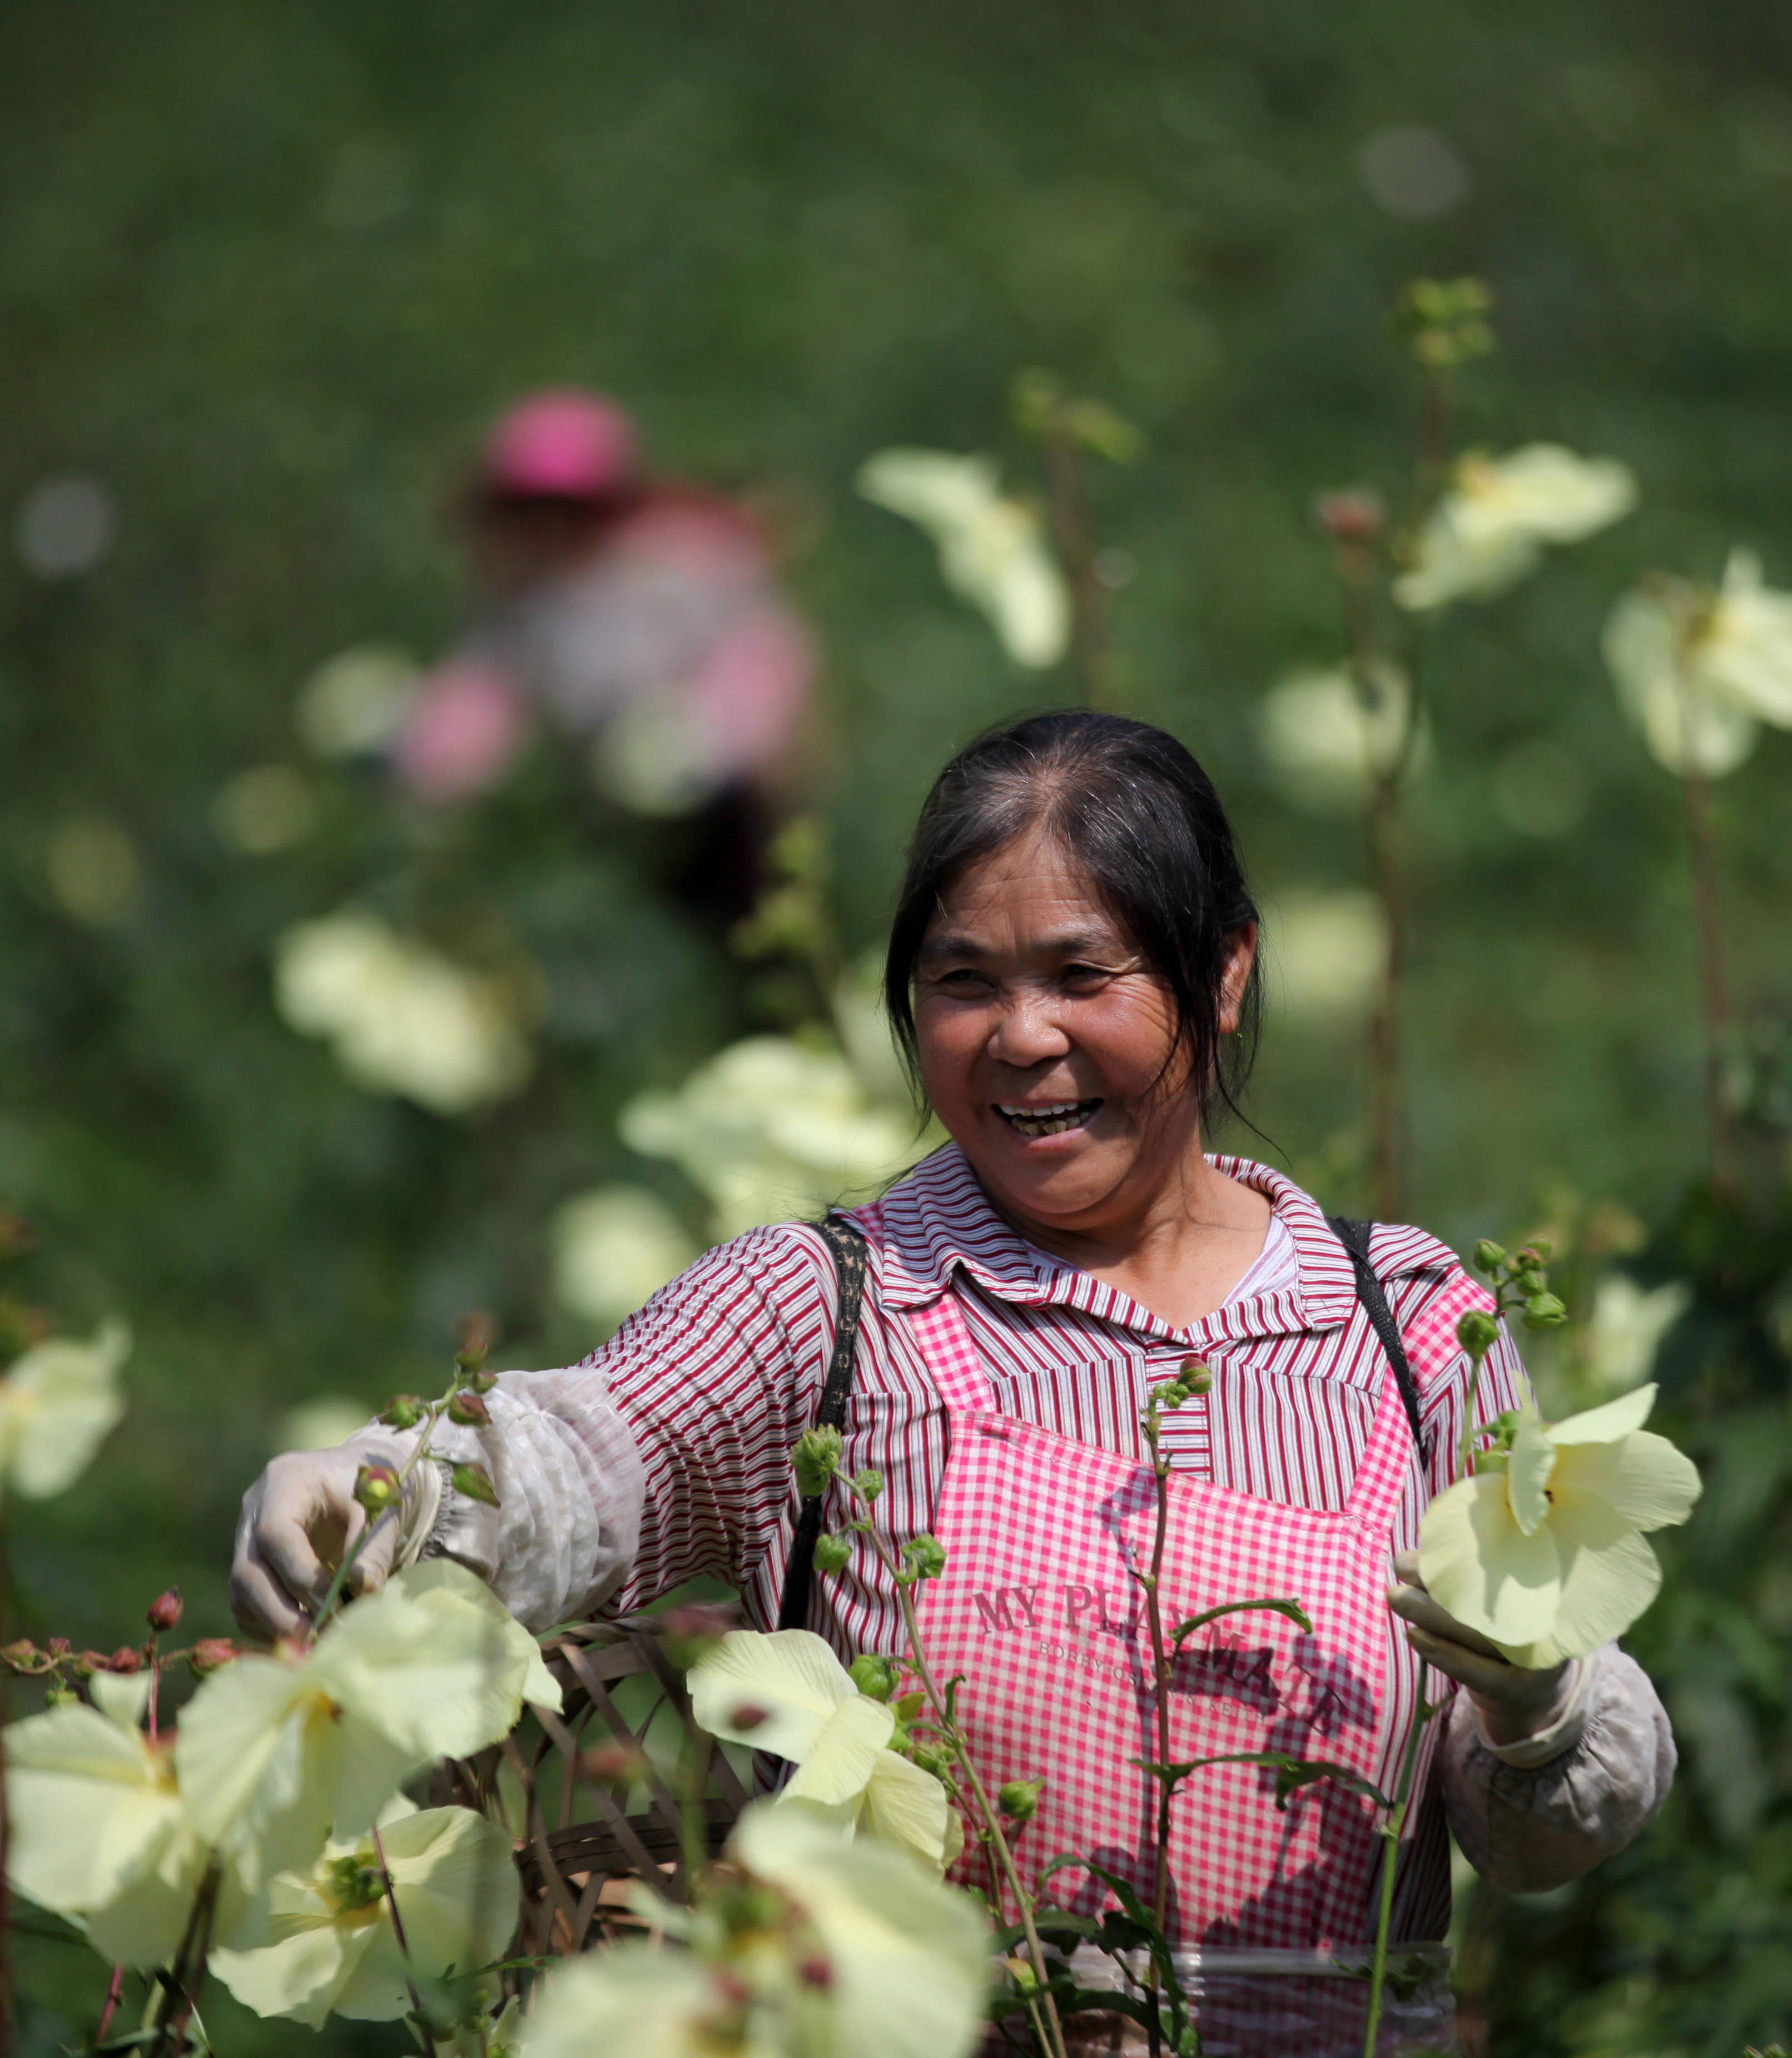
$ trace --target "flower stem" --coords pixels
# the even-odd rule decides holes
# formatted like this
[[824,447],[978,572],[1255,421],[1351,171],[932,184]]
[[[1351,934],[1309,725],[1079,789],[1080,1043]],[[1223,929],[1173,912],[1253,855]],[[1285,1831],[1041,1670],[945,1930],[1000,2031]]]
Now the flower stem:
[[1046,2024],[1045,2047],[1050,2058],[1068,2058],[1055,1999],[1048,1989],[1049,1973],[1033,1913],[1031,1901],[1023,1884],[997,1809],[993,1805],[927,1660],[914,1605],[912,1578],[905,1573],[871,1521],[871,1505],[852,1482],[842,1477],[860,1512],[860,1527],[895,1587],[904,1623],[910,1663],[920,1683],[940,1734],[951,1751],[974,1802],[987,1851],[1015,1898]]
[[1473,1464],[1473,1440],[1476,1431],[1476,1414],[1478,1391],[1486,1353],[1484,1350],[1471,1353],[1472,1373],[1465,1400],[1456,1476],[1458,1480],[1472,1476]]
[[1365,2058],[1375,2058],[1379,2026],[1383,2008],[1392,1912],[1401,1841],[1408,1814],[1420,1746],[1424,1728],[1436,1710],[1424,1701],[1421,1690],[1420,1705],[1405,1753],[1393,1811],[1381,1833],[1385,1840],[1377,1931],[1364,2049]]
[[1369,1032],[1373,1206],[1378,1220],[1397,1220],[1402,1212],[1403,1163],[1401,1009],[1407,943],[1407,902],[1401,836],[1400,791],[1416,745],[1419,721],[1410,679],[1401,705],[1401,727],[1392,749],[1379,753],[1373,746],[1385,684],[1374,602],[1377,558],[1361,540],[1340,540],[1333,556],[1350,673],[1370,744],[1369,790],[1365,821],[1370,871],[1386,925],[1386,954]]
[[104,2043],[121,2000],[125,1968],[121,1963],[113,1965],[101,2014],[95,2034],[95,2044]]
[[[1169,1459],[1162,1451],[1158,1414],[1154,1399],[1144,1414],[1142,1426],[1152,1456],[1155,1504],[1154,1526],[1150,1573],[1142,1579],[1153,1667],[1157,1763],[1166,1767],[1170,1761],[1169,1687],[1170,1663],[1163,1631],[1160,1594],[1162,1565],[1167,1535]],[[1153,1896],[1154,1919],[1159,1935],[1165,1937],[1169,1895],[1169,1851],[1174,1782],[1161,1774],[1151,1780],[1156,1798]],[[1150,2057],[1156,2058],[1161,2043],[1158,1961],[1154,1952],[1150,1954],[1147,1985],[1152,2016],[1147,2026]]]
[[1731,1018],[1709,781],[1701,771],[1689,768],[1683,776],[1706,1047],[1706,1088],[1714,1186],[1721,1194],[1735,1190],[1734,1132],[1725,1089]]
[[405,1981],[412,2005],[411,2028],[424,2058],[428,2058],[433,2044],[424,2027],[423,2000],[411,1974],[411,1955],[395,1892],[395,1886],[388,1865],[379,1830],[375,1825],[372,1830],[372,1839],[379,1873],[391,1918],[395,1938],[405,1969]]
[[[0,1670],[0,2058],[12,2058],[12,1988],[7,1952],[10,1918],[8,1894],[10,1828],[6,1758],[6,1729],[8,1718],[9,1674]],[[0,1642],[6,1641],[10,1599],[10,1567],[4,1506],[0,1504]]]
[[205,1976],[213,1917],[221,1878],[221,1861],[213,1850],[203,1875],[174,1963],[164,1980],[164,1991],[153,2025],[155,2038],[149,2058],[175,2058],[187,2048],[185,2030]]
[[1043,437],[1051,534],[1070,586],[1072,610],[1072,658],[1085,700],[1093,707],[1104,705],[1108,681],[1103,587],[1095,570],[1083,488],[1081,453],[1074,435],[1063,424],[1055,424]]

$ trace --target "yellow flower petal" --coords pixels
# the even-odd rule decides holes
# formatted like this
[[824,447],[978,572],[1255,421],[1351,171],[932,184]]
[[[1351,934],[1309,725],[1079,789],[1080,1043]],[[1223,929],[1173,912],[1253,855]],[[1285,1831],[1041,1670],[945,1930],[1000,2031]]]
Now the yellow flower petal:
[[1598,1407],[1567,1418],[1550,1428],[1551,1440],[1560,1448],[1578,1444],[1611,1443],[1640,1428],[1652,1409],[1659,1388],[1651,1381]]
[[[643,2058],[710,2058],[724,2046],[706,2032],[711,2021],[725,2021],[734,2011],[718,1986],[716,1975],[688,1953],[660,1950],[645,1944],[628,1944],[552,1969],[526,2043],[528,2058],[592,2058],[594,2053],[640,2053]],[[750,2050],[738,2052],[738,2058],[759,2058],[765,2047],[757,2037]]]
[[[260,2014],[289,2016],[318,2027],[331,2012],[357,2020],[395,2020],[411,2007],[410,1981],[386,1899],[341,1906],[332,1868],[344,1857],[375,1861],[370,1838],[332,1841],[308,1874],[283,1873],[269,1883],[253,1941],[217,1953],[213,1963],[236,1997]],[[380,1834],[405,1928],[411,1977],[419,1981],[479,1970],[501,1956],[515,1926],[519,1886],[507,1832],[463,1807],[416,1811],[404,1805],[387,1811]]]
[[[790,1630],[762,1635],[749,1631],[730,1631],[701,1659],[688,1676],[693,1716],[701,1728],[729,1742],[746,1742],[781,1758],[801,1762],[812,1749],[828,1719],[841,1703],[862,1696],[825,1640],[808,1631]],[[743,1725],[735,1718],[743,1712],[753,1718]]]
[[851,1698],[842,1702],[823,1725],[785,1790],[792,1797],[813,1800],[824,1805],[837,1805],[863,1796],[883,1759],[892,1755],[885,1748],[894,1730],[896,1715],[888,1705],[855,1691]]
[[880,1841],[905,1850],[939,1873],[953,1857],[952,1830],[957,1826],[961,1842],[962,1828],[940,1781],[888,1749],[881,1751],[864,1794],[861,1822],[865,1832]]
[[14,1886],[39,1905],[67,1915],[82,1915],[113,1898],[127,1883],[149,1870],[185,1826],[181,1802],[165,1759],[137,1732],[123,1729],[94,1708],[77,1706],[54,1709],[12,1724],[5,1735],[10,1814],[9,1874]]
[[868,1838],[847,1843],[800,1809],[760,1806],[745,1811],[735,1832],[733,1850],[746,1869],[790,1894],[821,1938],[832,1968],[832,2049],[877,2052],[880,2058],[964,2058],[982,2036],[983,2000],[989,1978],[989,1931],[970,1897],[944,1885],[904,1853]]
[[[87,1916],[88,1937],[96,1950],[112,1961],[137,1967],[166,1965],[174,1957],[190,1921],[195,1898],[211,1853],[188,1824],[183,1824],[179,1833],[169,1839],[154,1864],[123,1886],[110,1900]],[[228,1937],[242,1920],[248,1897],[235,1868],[227,1864],[217,1889],[213,1933]]]
[[147,1707],[153,1675],[146,1671],[133,1674],[95,1673],[88,1682],[88,1691],[93,1705],[106,1717],[127,1732],[141,1728]]
[[[370,1913],[357,1928],[339,1925],[320,1897],[294,1886],[283,1877],[273,1919],[274,1940],[260,1948],[241,1951],[221,1949],[213,1953],[210,1965],[238,2001],[260,2016],[294,2018],[315,2030],[322,2028],[341,1989],[376,1940],[376,1919]],[[401,2014],[409,2004],[407,1996],[393,2015]]]
[[26,1498],[46,1498],[64,1491],[85,1470],[101,1442],[124,1412],[126,1401],[117,1389],[117,1375],[131,1349],[129,1333],[121,1323],[108,1322],[89,1343],[68,1337],[50,1338],[34,1345],[16,1360],[0,1384],[0,1445],[10,1484]]
[[1651,1603],[1661,1584],[1661,1571],[1651,1549],[1631,1525],[1599,1496],[1557,1486],[1550,1527],[1560,1540],[1564,1567],[1560,1607],[1548,1635],[1562,1656],[1586,1656],[1627,1629]]
[[1554,1482],[1557,1487],[1602,1499],[1632,1527],[1645,1532],[1685,1522],[1700,1494],[1703,1484],[1694,1464],[1665,1437],[1643,1430],[1623,1436],[1616,1443],[1570,1445],[1560,1452]]
[[181,1714],[175,1762],[189,1813],[202,1837],[236,1853],[252,1888],[268,1873],[308,1866],[332,1831],[364,1828],[403,1781],[439,1754],[402,1746],[340,1706],[321,1685],[315,1655],[297,1665],[252,1653],[207,1679]]
[[311,1660],[316,1678],[333,1699],[419,1758],[466,1755],[501,1739],[518,1719],[525,1698],[558,1708],[560,1692],[545,1671],[534,1640],[472,1573],[449,1560],[431,1560],[402,1571],[375,1596],[354,1603],[320,1639]]
[[1560,1557],[1548,1524],[1527,1537],[1512,1516],[1503,1473],[1492,1472],[1459,1482],[1430,1504],[1420,1527],[1420,1577],[1437,1603],[1460,1621],[1503,1645],[1528,1643],[1548,1632],[1555,1618],[1560,1593]]
[[1534,1408],[1520,1416],[1505,1473],[1508,1500],[1514,1522],[1527,1538],[1535,1534],[1548,1514],[1550,1504],[1548,1485],[1557,1459],[1549,1432]]

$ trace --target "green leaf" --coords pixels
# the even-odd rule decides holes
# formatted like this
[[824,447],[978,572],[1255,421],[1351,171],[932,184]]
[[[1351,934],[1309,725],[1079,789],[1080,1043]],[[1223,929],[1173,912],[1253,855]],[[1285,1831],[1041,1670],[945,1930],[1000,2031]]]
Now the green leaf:
[[1310,1618],[1298,1601],[1290,1598],[1246,1600],[1227,1603],[1210,1609],[1175,1627],[1171,1635],[1172,1648],[1179,1649],[1184,1639],[1224,1615],[1245,1611],[1269,1611],[1277,1613],[1295,1623],[1304,1632],[1312,1634],[1313,1625]]
[[499,1497],[489,1473],[482,1464],[471,1463],[455,1464],[451,1472],[451,1481],[454,1489],[469,1500],[495,1508],[499,1507]]
[[1162,1764],[1139,1758],[1128,1761],[1154,1778],[1177,1783],[1198,1770],[1222,1764],[1246,1764],[1277,1770],[1274,1801],[1277,1812],[1284,1812],[1294,1791],[1323,1779],[1331,1778],[1383,1808],[1391,1810],[1394,1804],[1381,1790],[1350,1768],[1329,1762],[1303,1759],[1288,1754],[1269,1752],[1227,1754],[1174,1764]]

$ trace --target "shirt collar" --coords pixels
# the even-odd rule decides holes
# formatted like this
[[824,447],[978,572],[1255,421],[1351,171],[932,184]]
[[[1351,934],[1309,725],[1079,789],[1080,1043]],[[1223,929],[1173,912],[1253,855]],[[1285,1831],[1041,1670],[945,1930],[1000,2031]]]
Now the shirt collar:
[[[1334,1327],[1349,1318],[1357,1301],[1353,1265],[1317,1203],[1284,1174],[1252,1160],[1229,1155],[1210,1156],[1216,1170],[1264,1194],[1294,1240],[1298,1279],[1294,1287],[1230,1303],[1182,1332],[1111,1286],[1030,1245],[996,1212],[958,1146],[948,1143],[925,1159],[887,1194],[881,1206],[884,1246],[880,1293],[886,1304],[898,1309],[924,1305],[945,1291],[956,1268],[993,1297],[1021,1305],[1061,1305],[1095,1314],[1161,1341],[1179,1340],[1197,1347],[1242,1337]],[[1377,1272],[1426,1269],[1455,1260],[1444,1246],[1414,1230],[1377,1232]]]

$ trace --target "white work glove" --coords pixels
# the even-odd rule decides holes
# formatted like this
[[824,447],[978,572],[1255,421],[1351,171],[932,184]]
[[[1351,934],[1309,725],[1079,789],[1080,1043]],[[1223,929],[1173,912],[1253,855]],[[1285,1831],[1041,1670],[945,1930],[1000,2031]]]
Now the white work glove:
[[[381,1461],[401,1474],[416,1446],[415,1435],[370,1429],[331,1449],[283,1454],[273,1459],[244,1497],[231,1577],[232,1603],[236,1621],[247,1635],[271,1639],[299,1631],[324,1599],[340,1564],[366,1525],[368,1516],[354,1496],[361,1465]],[[386,1516],[350,1572],[347,1590],[358,1595],[379,1591],[391,1572],[415,1560],[435,1523],[443,1494],[439,1464],[427,1458],[404,1476],[400,1503]]]
[[1420,1577],[1417,1551],[1398,1554],[1394,1571],[1402,1583],[1389,1592],[1389,1606],[1404,1621],[1408,1643],[1425,1663],[1455,1680],[1469,1693],[1486,1742],[1497,1748],[1516,1747],[1562,1725],[1572,1710],[1583,1667],[1572,1660],[1541,1671],[1512,1664],[1485,1637],[1448,1614],[1429,1594]]

